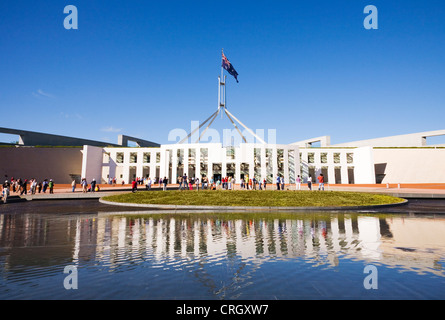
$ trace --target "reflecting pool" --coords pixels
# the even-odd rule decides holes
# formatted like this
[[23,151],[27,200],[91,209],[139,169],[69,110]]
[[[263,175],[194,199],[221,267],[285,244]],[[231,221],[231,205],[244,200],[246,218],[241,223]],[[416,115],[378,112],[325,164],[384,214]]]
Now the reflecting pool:
[[445,299],[445,215],[336,213],[254,214],[145,214],[141,212],[85,212],[74,206],[69,213],[12,213],[0,214],[0,299],[277,299]]

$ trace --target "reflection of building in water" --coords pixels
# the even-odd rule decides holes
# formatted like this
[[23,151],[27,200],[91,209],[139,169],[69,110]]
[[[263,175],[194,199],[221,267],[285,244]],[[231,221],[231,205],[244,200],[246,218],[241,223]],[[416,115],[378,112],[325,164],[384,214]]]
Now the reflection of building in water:
[[220,218],[166,216],[133,218],[127,216],[77,215],[53,218],[33,214],[29,215],[0,215],[0,246],[3,250],[0,260],[2,271],[14,265],[45,265],[50,261],[60,264],[94,259],[104,264],[118,267],[122,263],[142,261],[162,263],[169,259],[207,257],[215,261],[233,258],[261,262],[271,258],[303,258],[321,264],[338,265],[340,257],[384,264],[415,270],[425,270],[443,275],[442,265],[445,251],[445,219],[410,218],[398,217],[382,218],[352,214],[332,215],[328,218],[302,215],[292,219],[237,219],[231,220]]
[[97,222],[97,248],[96,255],[98,259],[109,259],[113,260],[120,255],[120,251],[137,256],[148,254],[155,260],[163,260],[167,256],[172,258],[176,257],[199,256],[203,254],[216,257],[237,256],[243,259],[262,259],[269,256],[284,258],[291,258],[305,256],[321,260],[334,265],[338,263],[337,254],[350,254],[359,258],[380,259],[381,255],[379,249],[380,239],[379,222],[378,218],[349,216],[345,215],[340,218],[334,218],[329,221],[319,220],[270,219],[236,220],[212,219],[142,218],[132,219],[121,217],[109,218],[99,218]]
[[432,272],[442,274],[443,270],[445,243],[445,219],[440,219],[436,218],[432,219],[425,218],[420,220],[416,218],[398,218],[386,219],[393,239],[381,241],[381,249],[383,253],[383,259],[386,264],[395,265],[401,265],[408,269],[425,268]]

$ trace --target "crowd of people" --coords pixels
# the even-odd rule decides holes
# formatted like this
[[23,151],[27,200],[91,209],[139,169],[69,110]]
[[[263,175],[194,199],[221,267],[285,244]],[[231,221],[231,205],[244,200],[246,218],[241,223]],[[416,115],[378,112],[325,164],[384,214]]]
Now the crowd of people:
[[[20,195],[27,194],[46,193],[47,191],[51,194],[54,193],[54,188],[55,184],[53,179],[43,179],[41,182],[34,178],[29,180],[20,178],[16,179],[12,177],[9,181],[6,175],[2,188],[1,196],[4,203],[12,192]],[[179,185],[179,190],[234,190],[236,181],[234,177],[228,176],[216,179],[203,176],[201,180],[196,177],[189,177],[185,174],[176,178]],[[145,190],[151,190],[152,186],[156,184],[165,191],[167,189],[168,181],[168,177],[151,179],[149,176],[142,178],[134,178],[131,184],[132,188],[132,192],[136,192],[139,185],[145,185]],[[266,190],[268,184],[266,179],[259,180],[254,177],[250,178],[246,175],[240,179],[239,188],[242,190]],[[89,184],[85,178],[82,178],[80,183],[83,193],[100,191],[100,187],[94,178]],[[279,174],[276,178],[276,190],[285,190],[284,177]],[[324,190],[324,177],[321,173],[317,178],[318,182],[318,190]],[[299,174],[296,178],[296,190],[301,190],[302,179]],[[310,174],[307,179],[308,190],[312,190],[313,180]],[[72,192],[75,192],[77,186],[76,179],[71,182]],[[112,185],[116,185],[117,181],[115,177],[107,182]],[[124,180],[121,184],[124,185]]]
[[[201,180],[197,177],[189,177],[185,174],[177,177],[177,183],[179,186],[179,190],[207,190],[234,190],[236,185],[236,181],[234,177],[228,176],[220,178],[216,178],[203,176]],[[266,190],[268,183],[266,179],[258,179],[254,177],[250,178],[246,175],[239,180],[239,189],[244,190]],[[149,176],[145,178],[133,180],[132,187],[133,191],[137,191],[137,185],[145,185],[147,190],[150,190],[152,185],[158,183],[160,188],[167,191],[168,178],[156,178],[152,180]],[[276,190],[285,190],[285,184],[283,175],[278,175],[276,179]],[[318,183],[318,190],[324,190],[324,177],[322,173],[317,177]],[[296,186],[296,190],[301,190],[302,178],[298,175],[295,182]],[[311,175],[308,175],[307,181],[308,189],[312,190],[313,181]]]
[[20,195],[28,194],[45,193],[48,191],[50,194],[54,193],[54,188],[55,184],[53,179],[43,179],[41,182],[34,178],[30,179],[24,179],[20,178],[16,179],[13,177],[11,177],[10,181],[6,175],[4,183],[3,181],[2,190],[1,194],[2,200],[6,203],[9,196],[13,193]]

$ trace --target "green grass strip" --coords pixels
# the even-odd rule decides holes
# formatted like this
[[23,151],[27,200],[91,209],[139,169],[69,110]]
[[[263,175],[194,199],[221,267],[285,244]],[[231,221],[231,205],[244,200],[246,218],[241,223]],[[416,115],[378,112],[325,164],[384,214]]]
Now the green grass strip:
[[167,191],[140,191],[133,193],[128,193],[104,197],[103,199],[109,201],[123,203],[148,204],[175,205],[212,206],[237,206],[278,207],[332,207],[355,206],[367,206],[402,203],[404,199],[382,194],[357,192],[325,191],[288,191],[266,190],[220,190],[216,191],[204,190],[186,190],[182,191],[176,190],[169,190]]

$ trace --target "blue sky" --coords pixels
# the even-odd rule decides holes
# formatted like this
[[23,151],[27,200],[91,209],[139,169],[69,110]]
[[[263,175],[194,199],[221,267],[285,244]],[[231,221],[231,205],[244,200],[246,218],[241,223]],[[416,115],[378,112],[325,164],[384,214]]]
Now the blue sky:
[[[127,1],[61,0],[41,1],[3,0],[0,4],[0,127],[37,131],[117,143],[117,134],[124,134],[162,143],[168,143],[168,133],[176,127],[189,131],[191,120],[202,121],[217,109],[217,78],[221,70],[221,48],[239,73],[239,84],[228,74],[227,91],[228,109],[252,129],[277,129],[277,143],[288,143],[329,134],[333,143],[433,130],[445,129],[445,2],[441,0],[416,1],[346,0],[294,1]],[[78,30],[66,30],[62,24],[66,16],[62,11],[66,5],[75,5],[78,10]],[[378,10],[378,30],[366,30],[363,26],[365,5],[375,5]],[[226,117],[215,120],[215,129],[232,128]]]

